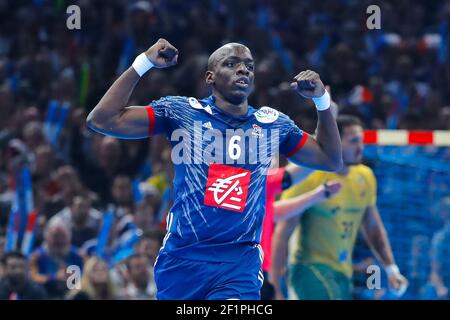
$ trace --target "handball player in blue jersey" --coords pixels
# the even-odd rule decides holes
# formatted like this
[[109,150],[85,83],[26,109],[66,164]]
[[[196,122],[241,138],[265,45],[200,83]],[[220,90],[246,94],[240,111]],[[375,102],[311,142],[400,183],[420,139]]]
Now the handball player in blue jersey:
[[291,87],[303,96],[314,100],[318,113],[317,135],[313,138],[298,128],[290,118],[277,110],[266,106],[255,108],[249,105],[247,100],[253,89],[254,77],[254,61],[250,50],[242,44],[230,43],[219,48],[209,57],[205,80],[211,88],[211,96],[204,98],[173,96],[163,97],[144,106],[127,106],[128,99],[140,78],[152,68],[164,68],[176,65],[179,51],[165,39],[159,39],[154,45],[136,58],[131,67],[116,80],[87,118],[87,123],[90,128],[103,134],[125,139],[139,139],[158,134],[164,134],[172,144],[172,160],[175,168],[174,189],[174,202],[167,217],[167,233],[155,265],[155,277],[158,299],[258,299],[263,277],[261,266],[263,255],[259,245],[265,209],[265,190],[267,175],[272,159],[280,153],[296,164],[326,171],[337,171],[342,165],[341,143],[335,120],[329,108],[330,98],[318,74],[312,71],[303,71],[293,78]]

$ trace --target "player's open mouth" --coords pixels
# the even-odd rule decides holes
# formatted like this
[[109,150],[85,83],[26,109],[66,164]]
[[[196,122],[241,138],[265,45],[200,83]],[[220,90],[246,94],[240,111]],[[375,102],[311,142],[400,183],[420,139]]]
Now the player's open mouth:
[[249,85],[248,80],[247,78],[240,78],[234,83],[239,87],[244,88],[248,88]]

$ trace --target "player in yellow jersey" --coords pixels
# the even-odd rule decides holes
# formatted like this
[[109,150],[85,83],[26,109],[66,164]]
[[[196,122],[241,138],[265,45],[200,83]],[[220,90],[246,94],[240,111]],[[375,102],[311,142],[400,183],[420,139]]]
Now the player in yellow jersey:
[[382,263],[388,275],[390,287],[399,294],[406,289],[407,281],[401,274],[395,262],[386,232],[376,205],[376,179],[371,169],[361,163],[363,147],[363,129],[359,118],[345,115],[338,117],[337,122],[342,142],[344,167],[338,172],[328,172],[316,171],[302,182],[283,192],[282,199],[291,199],[331,180],[342,182],[342,188],[338,194],[304,211],[301,215],[277,224],[274,235],[271,277],[275,287],[276,296],[279,300],[284,297],[278,281],[286,270],[288,239],[300,221],[300,233],[293,263],[289,269],[289,282],[298,299],[352,299],[352,254],[358,230],[361,228],[367,242],[373,252]]

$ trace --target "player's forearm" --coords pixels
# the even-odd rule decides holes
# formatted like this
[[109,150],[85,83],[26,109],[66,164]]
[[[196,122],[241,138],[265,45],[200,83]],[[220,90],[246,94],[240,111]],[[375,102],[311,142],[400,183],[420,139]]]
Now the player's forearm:
[[87,123],[89,127],[94,128],[101,129],[107,126],[125,110],[129,99],[134,89],[140,78],[136,71],[131,66],[117,79],[90,113],[87,118]]
[[272,262],[271,269],[269,275],[269,281],[274,287],[276,291],[281,291],[281,286],[280,279],[285,275],[287,266],[288,246],[288,241],[284,241],[275,236],[272,242]]
[[321,186],[317,188],[308,192],[295,197],[291,199],[283,200],[276,201],[274,205],[274,221],[276,222],[286,220],[293,217],[301,215],[307,209],[316,204],[325,200],[326,199],[325,192],[325,187]]
[[391,247],[385,230],[383,225],[379,225],[369,230],[367,235],[369,244],[374,254],[378,259],[378,260],[382,262],[384,266],[392,265],[396,263],[395,262]]
[[294,221],[283,221],[276,225],[272,240],[272,263],[270,273],[270,281],[276,290],[280,290],[280,281],[281,277],[285,274],[287,266],[288,254],[288,245],[289,239],[295,227]]
[[331,112],[330,108],[322,111],[318,111],[318,122],[316,140],[320,146],[323,152],[327,158],[327,165],[335,170],[339,170],[342,166],[342,150],[340,137],[336,122]]

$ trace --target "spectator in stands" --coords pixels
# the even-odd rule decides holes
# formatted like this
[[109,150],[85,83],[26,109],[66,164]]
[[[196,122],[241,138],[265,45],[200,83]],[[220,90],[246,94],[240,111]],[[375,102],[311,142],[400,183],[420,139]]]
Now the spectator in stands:
[[2,261],[4,268],[4,275],[0,281],[0,300],[37,300],[46,299],[47,295],[45,290],[42,286],[35,283],[28,277],[29,267],[25,256],[18,252],[9,252],[4,255]]
[[111,190],[112,198],[112,203],[108,206],[108,210],[115,212],[117,217],[122,217],[128,214],[132,214],[134,211],[133,197],[131,180],[128,176],[124,175],[118,175],[114,177]]
[[52,150],[50,145],[45,144],[38,146],[34,152],[35,159],[34,166],[32,171],[33,177],[36,187],[40,187],[41,185],[45,188],[50,181],[52,170],[53,172],[56,162],[55,155]]
[[42,127],[42,123],[37,121],[26,123],[23,129],[23,133],[22,133],[24,141],[26,145],[30,150],[34,151],[40,146],[45,145],[46,142],[43,133]]
[[[98,135],[85,127],[86,115],[121,71],[130,66],[134,58],[162,35],[174,43],[183,55],[177,68],[161,72],[155,69],[151,77],[143,77],[130,99],[130,105],[144,105],[156,98],[175,94],[203,97],[210,93],[199,75],[204,74],[208,53],[225,42],[236,41],[249,45],[256,59],[257,89],[250,99],[250,104],[256,106],[268,105],[286,113],[309,133],[314,132],[316,123],[315,108],[292,92],[287,81],[293,77],[293,70],[312,69],[323,75],[324,81],[333,88],[332,96],[341,109],[363,116],[368,129],[433,129],[450,130],[450,50],[444,48],[449,39],[450,6],[448,1],[400,1],[394,5],[387,1],[379,2],[383,15],[382,30],[375,32],[354,21],[367,9],[367,1],[277,1],[239,1],[239,5],[229,1],[134,1],[112,0],[99,2],[80,1],[84,24],[81,32],[61,32],[61,2],[47,1],[0,1],[0,161],[0,235],[4,234],[14,196],[14,173],[20,164],[28,163],[32,172],[34,201],[38,214],[35,246],[42,248],[43,232],[52,217],[65,208],[71,208],[75,195],[88,193],[93,208],[102,211],[112,202],[124,215],[115,221],[108,245],[112,249],[128,231],[152,225],[150,212],[165,226],[165,216],[172,201],[163,197],[173,179],[170,143],[163,136],[137,141],[119,141]],[[71,107],[57,144],[50,147],[45,132],[50,100],[68,103]],[[146,204],[133,209],[130,203],[129,181],[136,178],[149,187],[142,191]],[[443,183],[428,187],[429,192],[450,190],[440,170],[429,178],[434,181],[441,179]],[[135,248],[138,252],[154,252],[156,241],[148,241],[145,237]],[[434,251],[442,255],[435,264],[443,275],[444,262],[442,246],[436,245]],[[450,159],[450,147],[436,153],[436,159]],[[424,222],[421,232],[434,233],[434,227]],[[434,243],[445,243],[444,230]],[[73,230],[72,241],[78,243],[77,232]],[[417,223],[430,217],[416,216]],[[385,191],[395,193],[397,184],[392,184],[393,188]],[[437,279],[439,292],[446,292]],[[143,170],[142,165],[146,157],[148,169]],[[90,247],[95,252],[96,238]],[[307,12],[309,19],[299,19]],[[440,38],[447,33],[447,41]],[[146,256],[152,261],[153,253]]]
[[[148,145],[145,140],[132,142],[128,141],[124,142],[110,137],[101,137],[90,132],[82,134],[80,131],[85,131],[85,128],[78,127],[73,134],[71,149],[71,153],[75,165],[79,171],[83,182],[88,188],[97,192],[99,196],[99,204],[103,209],[112,203],[116,206],[116,200],[113,194],[113,189],[114,181],[117,176],[126,176],[130,177],[137,174],[145,159],[147,153]],[[118,200],[128,202],[129,199],[122,199]],[[128,208],[129,204],[127,203],[124,209]],[[129,197],[121,194],[122,197]]]
[[141,255],[147,257],[148,261],[149,261],[150,265],[154,265],[157,256],[159,252],[160,247],[161,247],[164,235],[159,229],[154,229],[143,234],[140,240],[135,246],[135,250],[136,254]]
[[[72,205],[73,198],[76,194],[80,194],[87,191],[82,184],[79,177],[79,173],[75,169],[75,168],[69,165],[65,165],[58,168],[55,173],[54,182],[56,191],[53,191],[53,193],[46,203],[44,208],[42,208],[42,212],[49,218],[58,212]],[[90,193],[90,197],[94,198],[94,194]]]
[[173,179],[173,168],[171,164],[171,149],[170,145],[167,141],[163,142],[161,137],[155,137],[155,140],[151,142],[150,156],[153,164],[152,169],[152,176],[148,178],[146,182],[157,188],[160,195],[164,195],[163,194],[166,188],[171,186],[171,182]]
[[72,236],[71,239],[71,244],[79,248],[87,241],[97,237],[102,217],[101,212],[91,207],[91,201],[89,197],[86,193],[81,193],[73,197],[71,206],[65,208],[50,219],[49,224],[56,223],[63,224],[69,228],[70,228]]
[[117,298],[116,293],[116,289],[112,283],[107,263],[99,257],[91,257],[86,262],[84,266],[83,276],[81,277],[80,289],[69,292],[67,299],[78,300],[114,300]]
[[47,224],[44,234],[44,242],[32,255],[30,259],[31,277],[34,282],[44,285],[50,297],[59,299],[63,298],[67,290],[67,279],[70,274],[66,272],[69,265],[75,265],[82,269],[83,265],[83,260],[76,250],[71,244],[71,231],[66,225],[59,223]]
[[157,218],[155,208],[151,203],[146,201],[143,201],[137,205],[137,208],[133,218],[135,226],[140,229],[144,232],[159,228],[159,222]]
[[429,277],[430,271],[430,242],[429,238],[423,235],[417,235],[412,238],[411,253],[411,257],[409,263],[409,274],[408,278],[411,284],[408,289],[407,296],[411,298],[415,297],[419,297],[423,294],[423,290],[427,283]]
[[[5,173],[0,173],[0,234],[3,234],[4,228],[6,225],[8,220],[8,216],[10,212],[11,205],[13,201],[15,194],[12,189],[8,185],[8,177]],[[0,151],[0,159],[2,158]]]
[[[3,258],[5,253],[4,251],[6,240],[4,235],[0,231],[0,260],[1,262]],[[4,264],[0,263],[0,279],[2,279],[4,275]]]
[[[110,137],[103,138],[97,138],[92,141],[89,152],[94,153],[90,160],[83,154],[84,150],[73,151],[76,156],[77,154],[75,165],[79,171],[82,182],[90,189],[98,192],[100,199],[101,205],[104,206],[112,201],[111,188],[115,176],[120,173],[120,167],[123,162],[123,156],[121,144],[118,140]],[[72,148],[77,149],[81,149],[82,147],[78,141],[74,141]]]
[[161,196],[162,196],[157,188],[153,185],[147,182],[141,182],[139,185],[139,189],[142,195],[142,200],[143,204],[138,204],[144,206],[152,206],[155,213],[155,218],[161,218],[156,216],[158,215],[158,214],[161,209],[161,200],[162,202]]
[[154,300],[156,297],[156,286],[153,278],[150,272],[151,268],[150,264],[148,260],[145,256],[139,255],[133,255],[128,258],[126,263],[127,271],[127,276],[129,283],[123,291],[121,297],[122,299],[133,300]]
[[431,270],[430,281],[434,287],[437,298],[444,299],[449,299],[450,277],[450,201],[450,197],[446,197],[441,200],[442,206],[442,210],[445,223],[443,228],[435,233],[432,240]]
[[116,218],[114,225],[111,232],[112,238],[108,248],[113,252],[116,251],[119,247],[124,245],[132,235],[140,235],[143,233],[155,231],[160,229],[160,225],[158,219],[156,218],[154,208],[149,201],[141,201],[137,207],[136,212],[132,214],[128,214],[120,218]]

